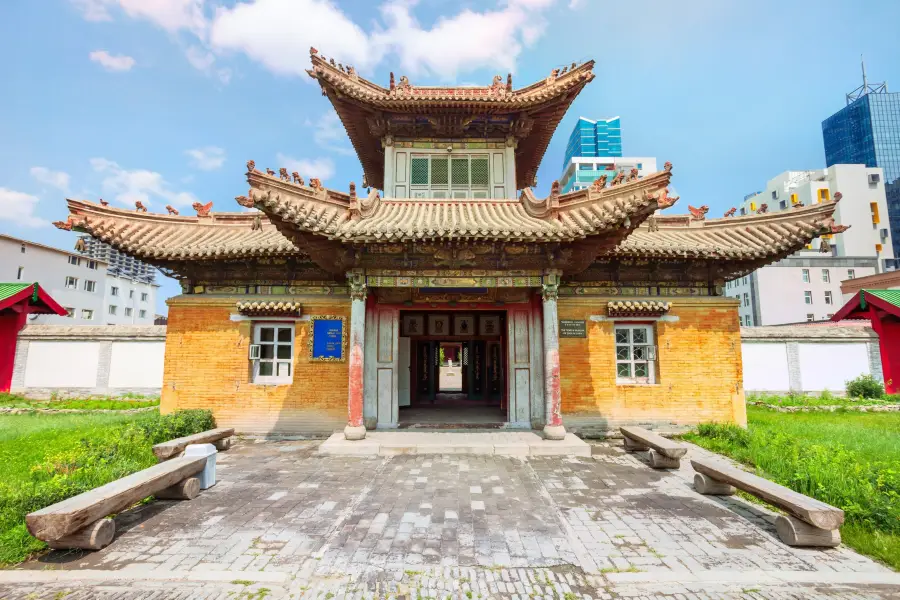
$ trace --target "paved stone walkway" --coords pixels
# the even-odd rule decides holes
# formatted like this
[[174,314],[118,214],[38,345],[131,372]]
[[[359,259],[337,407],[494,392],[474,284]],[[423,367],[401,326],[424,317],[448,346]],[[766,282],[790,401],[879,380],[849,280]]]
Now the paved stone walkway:
[[408,598],[414,600],[498,598],[879,598],[900,597],[900,575],[844,547],[822,550],[790,548],[777,540],[771,512],[737,498],[706,497],[693,492],[689,460],[676,472],[650,470],[643,455],[626,455],[617,443],[592,444],[592,457],[512,457],[464,455],[403,455],[391,457],[326,457],[316,452],[318,442],[243,442],[219,455],[218,484],[190,502],[157,501],[117,516],[117,540],[99,553],[53,552],[14,571],[0,571],[0,598],[233,598]]

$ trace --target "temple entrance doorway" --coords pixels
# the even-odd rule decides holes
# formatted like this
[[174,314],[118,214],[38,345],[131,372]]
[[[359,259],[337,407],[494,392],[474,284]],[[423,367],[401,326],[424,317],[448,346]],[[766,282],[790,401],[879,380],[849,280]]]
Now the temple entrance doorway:
[[[399,428],[500,428],[509,421],[506,398],[505,350],[506,346],[506,313],[502,311],[453,312],[400,310],[400,346],[409,345],[409,353],[400,351],[400,370]],[[404,372],[409,372],[408,392],[403,388]]]

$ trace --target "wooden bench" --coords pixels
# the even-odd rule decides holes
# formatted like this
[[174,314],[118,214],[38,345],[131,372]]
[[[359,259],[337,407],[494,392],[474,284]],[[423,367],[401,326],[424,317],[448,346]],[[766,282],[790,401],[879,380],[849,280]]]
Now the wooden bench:
[[629,452],[650,450],[650,463],[651,467],[659,469],[665,468],[670,469],[680,468],[680,459],[686,454],[687,450],[685,446],[640,427],[624,427],[619,428],[623,436],[625,449]]
[[45,542],[52,548],[62,549],[77,548],[96,550],[104,547],[111,542],[115,532],[114,520],[105,517],[120,512],[152,494],[158,498],[185,499],[190,500],[200,492],[199,479],[193,476],[203,470],[207,461],[206,457],[190,458],[186,457],[164,462],[26,515],[26,526],[33,536]]
[[775,524],[780,539],[790,546],[819,546],[832,547],[840,544],[840,527],[844,520],[844,512],[837,508],[735,467],[719,459],[699,458],[690,461],[695,471],[694,486],[698,493],[712,495],[731,495],[738,488],[788,513],[777,517]]
[[218,451],[222,451],[227,450],[230,446],[230,439],[234,434],[234,428],[218,428],[171,440],[155,445],[152,449],[156,457],[161,461],[168,460],[181,454],[189,444],[197,444],[214,443]]

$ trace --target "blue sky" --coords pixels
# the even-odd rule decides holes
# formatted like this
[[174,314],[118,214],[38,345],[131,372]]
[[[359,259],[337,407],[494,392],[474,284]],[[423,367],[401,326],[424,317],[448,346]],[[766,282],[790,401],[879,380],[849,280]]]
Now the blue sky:
[[[555,135],[539,172],[539,194],[545,194],[559,170],[567,136],[577,117],[622,116],[624,155],[652,156],[675,163],[674,189],[681,198],[675,212],[707,203],[716,216],[784,170],[824,167],[821,121],[844,105],[844,94],[860,84],[859,57],[864,53],[870,80],[894,82],[900,91],[900,2],[893,0],[830,1],[708,0],[609,2],[598,0],[517,0],[482,2],[451,0],[386,0],[331,2],[316,0],[10,0],[0,4],[0,46],[4,94],[0,94],[0,232],[69,249],[75,237],[48,224],[66,217],[65,197],[106,200],[130,208],[137,198],[159,213],[169,203],[191,215],[190,203],[214,201],[214,210],[239,210],[232,197],[246,192],[245,161],[252,158],[262,167],[287,166],[338,190],[361,180],[361,168],[327,100],[306,74],[309,46],[354,66],[361,75],[386,86],[389,71],[410,76],[411,84],[490,84],[493,74],[512,72],[516,88],[545,77],[553,67],[593,58],[597,77],[579,96]],[[178,293],[177,284],[163,278],[162,298]]]

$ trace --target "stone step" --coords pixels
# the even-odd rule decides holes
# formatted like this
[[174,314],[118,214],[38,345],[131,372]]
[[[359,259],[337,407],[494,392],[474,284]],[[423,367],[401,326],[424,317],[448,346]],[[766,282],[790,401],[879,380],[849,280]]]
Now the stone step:
[[404,454],[468,454],[524,457],[531,456],[579,456],[590,457],[591,446],[573,434],[567,434],[564,440],[552,441],[532,432],[467,432],[375,431],[367,433],[365,440],[347,441],[342,433],[336,433],[319,446],[318,453],[328,455],[376,456],[388,456]]

